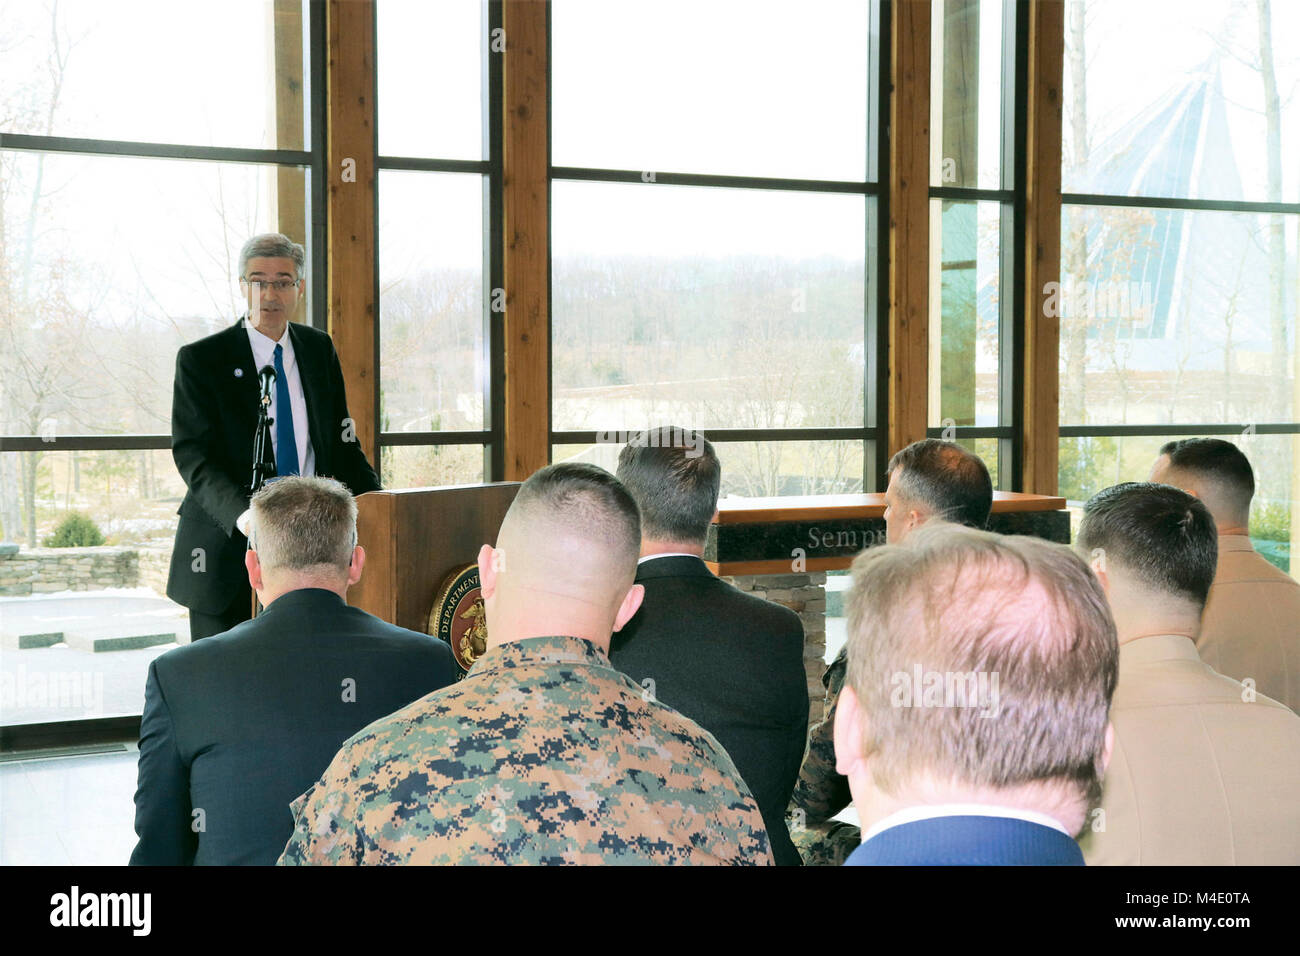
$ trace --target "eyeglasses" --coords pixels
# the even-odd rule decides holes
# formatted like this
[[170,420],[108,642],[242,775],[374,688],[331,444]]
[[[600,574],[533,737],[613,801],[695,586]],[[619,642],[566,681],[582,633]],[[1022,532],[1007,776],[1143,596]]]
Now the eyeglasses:
[[286,292],[297,285],[299,280],[267,280],[243,278],[241,280],[250,286],[261,291],[272,289],[278,292]]

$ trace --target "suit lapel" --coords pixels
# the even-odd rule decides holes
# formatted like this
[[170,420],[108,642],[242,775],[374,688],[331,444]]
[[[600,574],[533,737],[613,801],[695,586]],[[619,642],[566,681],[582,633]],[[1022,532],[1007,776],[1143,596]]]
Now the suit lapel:
[[303,389],[308,419],[308,431],[314,453],[316,474],[328,475],[332,466],[328,452],[332,445],[324,440],[323,429],[327,427],[328,412],[323,403],[328,390],[327,385],[322,379],[325,371],[309,352],[310,346],[298,323],[290,322],[288,326]]
[[257,426],[257,405],[259,398],[259,381],[254,357],[242,316],[232,328],[224,332],[228,368],[223,368],[220,374],[229,377],[230,387],[238,397],[237,408],[246,409],[247,425],[250,431]]

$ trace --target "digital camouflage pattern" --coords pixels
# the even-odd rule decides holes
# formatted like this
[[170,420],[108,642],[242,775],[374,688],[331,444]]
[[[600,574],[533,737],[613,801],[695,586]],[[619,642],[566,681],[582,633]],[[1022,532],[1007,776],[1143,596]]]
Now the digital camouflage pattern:
[[292,803],[296,829],[279,861],[284,864],[772,864],[769,842],[757,804],[722,746],[697,724],[652,697],[611,665],[606,653],[586,639],[540,636],[489,648],[460,682],[435,692],[362,730],[346,742],[315,786]]
[[847,669],[847,644],[827,668],[823,677],[826,693],[823,719],[810,729],[806,751],[792,795],[788,813],[789,831],[805,865],[837,866],[842,864],[860,843],[860,829],[852,824],[830,819],[853,802],[847,779],[836,771],[833,734],[836,707]]

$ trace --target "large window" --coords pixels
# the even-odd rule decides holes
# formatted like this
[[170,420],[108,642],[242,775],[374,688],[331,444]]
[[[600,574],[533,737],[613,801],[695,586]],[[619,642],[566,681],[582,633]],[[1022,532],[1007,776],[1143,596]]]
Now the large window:
[[308,245],[309,295],[297,319],[324,326],[318,227],[320,131],[311,120],[321,92],[313,80],[312,35],[322,35],[308,3],[256,0],[180,5],[162,0],[64,0],[57,4],[7,3],[0,15],[0,326],[0,671],[4,692],[0,724],[30,724],[140,713],[148,661],[189,636],[185,612],[162,596],[183,488],[169,451],[172,378],[177,348],[232,324],[242,312],[236,258],[244,239],[257,232],[279,230]]
[[500,168],[499,122],[501,33],[499,3],[474,0],[434,3],[423,0],[385,0],[377,5],[377,59],[379,350],[380,464],[383,483],[389,488],[470,483],[500,477],[499,387],[494,387],[492,354],[503,307],[499,278]]
[[1300,56],[1290,39],[1300,27],[1300,7],[1266,0],[1248,4],[1159,0],[1141,4],[1110,0],[1070,0],[1066,9],[1061,292],[1060,480],[1062,493],[1076,501],[1115,481],[1146,478],[1160,445],[1176,436],[1217,435],[1237,442],[1251,460],[1258,480],[1250,530],[1261,553],[1292,574],[1291,549],[1300,536],[1299,439],[1296,363],[1296,255],[1300,224],[1300,174],[1283,160],[1300,151],[1300,109],[1292,95],[1300,79]]
[[806,3],[660,3],[650,17],[637,4],[554,0],[551,13],[552,139],[551,423],[554,460],[576,458],[614,467],[620,432],[667,424],[705,430],[722,459],[724,492],[752,496],[858,491],[875,484],[875,368],[879,98],[878,7],[864,0],[822,0]]
[[1017,170],[1015,153],[1016,77],[1015,70],[1016,4],[1011,0],[932,0],[931,60],[930,289],[929,435],[958,441],[985,460],[996,487],[1012,488],[1016,421],[1012,379],[1016,370],[1012,357],[1017,283],[1015,276]]

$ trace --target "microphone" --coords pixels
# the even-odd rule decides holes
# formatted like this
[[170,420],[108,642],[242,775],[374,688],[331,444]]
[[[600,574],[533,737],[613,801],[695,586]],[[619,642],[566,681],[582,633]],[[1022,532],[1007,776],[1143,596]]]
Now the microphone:
[[271,389],[276,377],[276,373],[274,367],[270,365],[266,365],[259,372],[260,383],[261,403],[269,408],[271,400]]

